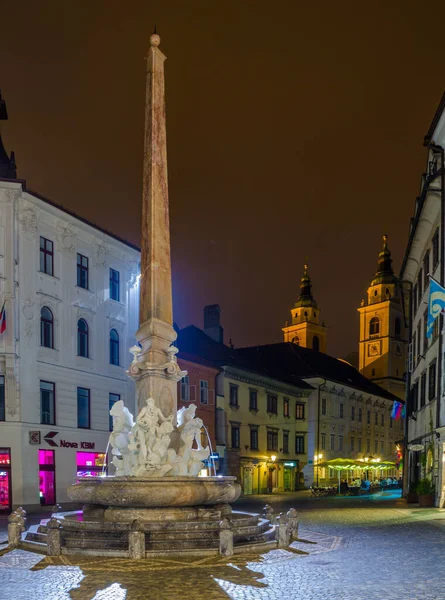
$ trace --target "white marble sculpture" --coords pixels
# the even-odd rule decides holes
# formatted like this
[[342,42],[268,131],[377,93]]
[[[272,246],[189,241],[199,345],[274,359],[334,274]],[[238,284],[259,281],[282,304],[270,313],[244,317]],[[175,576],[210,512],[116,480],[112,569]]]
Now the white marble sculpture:
[[[208,447],[204,448],[201,442],[201,430],[203,426],[203,420],[195,417],[196,409],[194,404],[177,412],[177,427],[173,427],[173,414],[166,418],[150,397],[138,415],[134,424],[132,417],[121,401],[115,404],[110,412],[113,417],[113,431],[110,437],[110,443],[113,447],[112,454],[114,454],[113,463],[116,467],[116,475],[127,475],[148,477],[173,476],[197,476],[204,465],[202,461],[209,457],[210,452]],[[128,429],[129,420],[123,417],[128,414],[131,419],[132,427]],[[123,423],[126,423],[124,436]],[[122,405],[114,409],[118,403]]]
[[131,467],[131,457],[129,448],[130,434],[134,426],[133,417],[129,411],[124,405],[122,400],[115,402],[110,411],[113,422],[113,430],[109,438],[109,443],[112,448],[111,453],[113,457],[112,462],[116,469],[116,476],[129,475]]

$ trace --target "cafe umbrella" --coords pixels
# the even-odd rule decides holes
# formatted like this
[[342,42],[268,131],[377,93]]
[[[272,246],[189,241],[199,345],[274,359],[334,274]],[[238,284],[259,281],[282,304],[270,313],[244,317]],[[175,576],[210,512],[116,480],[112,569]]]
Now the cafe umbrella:
[[383,461],[377,458],[369,457],[365,457],[361,459],[337,458],[321,462],[316,465],[319,468],[329,468],[338,471],[338,490],[340,493],[340,479],[342,471],[351,472],[355,470],[380,472],[395,468],[396,468],[395,462],[389,461]]

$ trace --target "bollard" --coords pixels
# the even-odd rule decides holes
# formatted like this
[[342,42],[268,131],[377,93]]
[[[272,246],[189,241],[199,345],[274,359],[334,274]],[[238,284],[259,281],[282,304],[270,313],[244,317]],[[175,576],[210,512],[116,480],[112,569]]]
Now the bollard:
[[26,510],[22,507],[18,507],[15,512],[15,513],[19,515],[22,521],[21,524],[22,528],[22,532],[26,531],[27,518],[26,520],[27,515]]
[[128,551],[130,559],[139,560],[145,558],[145,534],[144,530],[143,525],[140,521],[134,520],[131,525],[129,535],[129,544]]
[[263,517],[267,520],[272,524],[274,516],[274,510],[270,505],[266,504],[263,510]]
[[224,518],[219,524],[220,528],[219,541],[219,554],[222,556],[229,557],[233,555],[233,537],[232,523],[228,518]]
[[15,548],[19,547],[21,539],[23,519],[21,515],[15,511],[8,517],[8,546],[11,548]]
[[276,530],[276,539],[278,543],[278,548],[287,548],[289,545],[289,538],[288,521],[286,516],[281,512],[280,515],[277,519],[278,524]]
[[47,524],[47,556],[59,556],[61,553],[61,525],[60,521],[56,518],[52,517]]
[[294,541],[298,540],[298,528],[299,524],[298,517],[298,513],[295,508],[291,508],[287,513],[286,518],[287,516],[287,524],[290,542],[290,543]]

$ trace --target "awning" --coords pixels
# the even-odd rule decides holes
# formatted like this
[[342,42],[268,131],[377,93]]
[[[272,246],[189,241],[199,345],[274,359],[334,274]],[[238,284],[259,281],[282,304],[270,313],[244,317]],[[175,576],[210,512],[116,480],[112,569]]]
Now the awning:
[[339,470],[365,470],[363,471],[372,470],[379,471],[388,470],[396,467],[395,463],[390,461],[377,461],[375,458],[367,461],[358,459],[337,458],[327,461],[325,461],[315,464],[315,467],[324,468],[329,468]]

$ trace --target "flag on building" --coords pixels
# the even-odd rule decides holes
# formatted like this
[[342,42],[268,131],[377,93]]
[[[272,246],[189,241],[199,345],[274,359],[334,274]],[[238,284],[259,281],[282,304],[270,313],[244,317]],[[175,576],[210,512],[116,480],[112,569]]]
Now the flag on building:
[[394,401],[392,410],[391,414],[391,418],[395,420],[399,419],[402,415],[403,406],[401,402],[395,401]]
[[5,302],[4,300],[3,305],[0,314],[0,336],[6,329],[6,315]]
[[435,320],[445,309],[445,289],[436,281],[430,277],[430,286],[428,304],[428,316],[426,337],[429,338],[432,336]]

